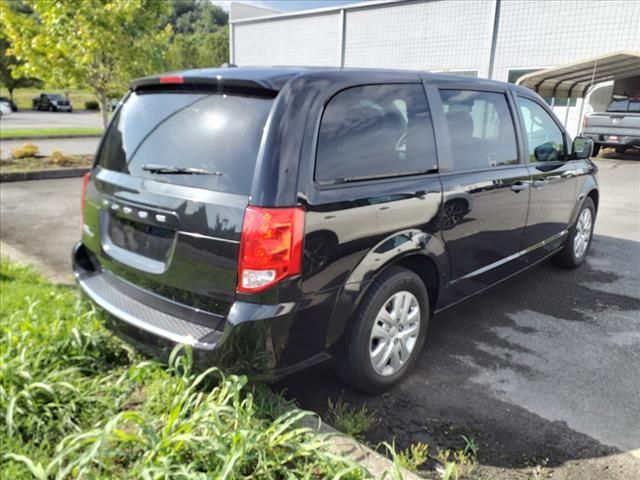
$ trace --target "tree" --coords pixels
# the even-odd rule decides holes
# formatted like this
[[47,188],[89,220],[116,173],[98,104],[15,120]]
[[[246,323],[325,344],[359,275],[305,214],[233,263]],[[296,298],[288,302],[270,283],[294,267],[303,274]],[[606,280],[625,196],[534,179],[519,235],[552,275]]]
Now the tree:
[[229,43],[228,28],[224,28],[214,33],[210,33],[203,38],[199,54],[200,66],[219,66],[229,61]]
[[228,29],[225,28],[213,33],[203,34],[176,34],[171,43],[167,55],[168,70],[178,70],[219,66],[229,60],[229,48]]
[[0,29],[0,85],[5,86],[9,92],[9,96],[12,101],[14,100],[13,95],[15,89],[20,88],[36,86],[39,86],[41,82],[37,79],[21,76],[16,72],[16,68],[22,64],[16,58],[16,57],[7,53],[11,46],[10,42],[8,40],[4,35],[4,34]]
[[172,25],[174,33],[167,56],[168,69],[173,70],[218,66],[229,61],[228,14],[218,7],[205,0],[172,0],[172,12],[167,21]]
[[170,24],[161,29],[161,19],[165,19],[170,15],[171,3],[154,0],[66,0],[62,2],[47,0],[24,0],[23,4],[34,12],[30,15],[12,7],[10,2],[0,2],[0,10],[6,35],[12,43],[11,54],[25,63],[15,68],[19,73],[42,78],[47,84],[66,87],[89,88],[99,101],[103,124],[107,125],[108,95],[111,91],[124,90],[128,82],[133,78],[155,73],[164,66],[164,55],[172,30]]
[[169,70],[177,70],[219,66],[229,60],[229,46],[228,15],[220,8],[206,1],[198,0],[173,0],[173,9],[168,21],[173,27],[174,32],[167,56],[167,62]]
[[207,0],[172,0],[172,11],[169,20],[176,34],[204,34],[213,33],[228,25],[228,14],[221,8],[211,3]]

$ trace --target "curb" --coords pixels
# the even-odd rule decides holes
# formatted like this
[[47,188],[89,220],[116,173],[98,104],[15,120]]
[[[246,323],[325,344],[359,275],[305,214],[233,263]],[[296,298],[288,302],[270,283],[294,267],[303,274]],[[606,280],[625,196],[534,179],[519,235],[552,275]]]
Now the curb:
[[337,456],[345,458],[360,465],[376,480],[384,479],[393,480],[425,480],[416,474],[394,464],[390,459],[353,438],[337,430],[322,420],[318,414],[312,411],[302,409],[289,402],[281,403],[279,398],[273,393],[272,398],[276,406],[276,411],[281,414],[293,409],[299,411],[304,411],[313,415],[304,417],[296,423],[302,427],[308,428],[324,439],[327,443],[329,452]]
[[90,167],[78,167],[76,168],[71,168],[49,169],[26,171],[10,172],[0,173],[0,183],[35,180],[58,179],[80,177],[90,171]]
[[63,139],[86,138],[95,138],[99,139],[103,135],[91,134],[70,134],[68,135],[55,135],[33,136],[9,136],[1,137],[0,141],[5,141],[28,140],[35,140],[33,141],[48,139]]
[[421,477],[401,467],[397,467],[391,460],[354,439],[335,429],[321,420],[317,424],[310,418],[306,418],[301,421],[303,425],[311,428],[326,439],[329,445],[329,451],[336,455],[347,458],[361,465],[376,479],[395,479],[400,478],[404,480],[423,480]]

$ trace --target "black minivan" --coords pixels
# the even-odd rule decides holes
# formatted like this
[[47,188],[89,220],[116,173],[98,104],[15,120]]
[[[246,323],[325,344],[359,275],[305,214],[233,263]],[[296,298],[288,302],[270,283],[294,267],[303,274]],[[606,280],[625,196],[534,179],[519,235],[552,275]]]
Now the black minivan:
[[591,140],[579,137],[573,141],[541,98],[528,89],[500,82],[410,71],[346,69],[262,68],[201,69],[138,79],[117,109],[98,149],[95,165],[83,181],[83,239],[73,250],[74,274],[83,291],[109,314],[107,322],[112,331],[148,354],[165,358],[176,344],[189,344],[200,367],[216,365],[266,382],[332,358],[342,378],[363,391],[383,392],[406,374],[419,356],[431,316],[547,258],[564,267],[575,268],[583,262],[590,245],[599,197]]

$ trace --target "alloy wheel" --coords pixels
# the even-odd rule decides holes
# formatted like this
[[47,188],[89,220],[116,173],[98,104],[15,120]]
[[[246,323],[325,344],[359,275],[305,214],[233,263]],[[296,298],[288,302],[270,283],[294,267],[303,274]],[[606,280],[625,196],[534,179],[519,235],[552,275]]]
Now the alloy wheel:
[[575,233],[573,244],[574,252],[576,259],[580,259],[585,253],[589,244],[593,222],[592,221],[592,216],[591,211],[586,207],[581,213],[577,223]]
[[421,315],[419,303],[415,295],[408,291],[401,291],[395,293],[389,298],[385,302],[375,318],[370,337],[370,348],[369,353],[371,365],[376,373],[382,376],[392,375],[399,371],[409,359],[416,345],[420,331]]

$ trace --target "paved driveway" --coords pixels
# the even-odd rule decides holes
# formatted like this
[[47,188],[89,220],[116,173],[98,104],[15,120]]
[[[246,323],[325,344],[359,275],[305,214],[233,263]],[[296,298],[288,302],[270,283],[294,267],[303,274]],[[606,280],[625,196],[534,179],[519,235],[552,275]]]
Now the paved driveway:
[[71,113],[63,112],[45,112],[24,110],[7,115],[2,117],[0,121],[0,128],[3,130],[20,129],[41,128],[87,127],[88,128],[103,127],[99,113],[95,112],[75,112]]
[[459,435],[472,435],[480,444],[480,463],[490,467],[489,473],[481,471],[473,478],[536,478],[511,469],[533,464],[564,468],[555,472],[552,478],[599,479],[640,479],[640,289],[640,160],[599,159],[601,200],[591,252],[586,264],[574,271],[559,270],[547,262],[431,320],[426,346],[412,375],[394,390],[380,397],[362,395],[337,380],[329,367],[321,367],[278,384],[304,407],[321,412],[326,411],[328,399],[341,399],[356,406],[364,404],[378,415],[380,423],[367,435],[372,444],[394,438],[400,448],[419,441],[435,445],[464,445]]
[[[586,264],[576,271],[562,271],[546,263],[431,320],[427,344],[412,376],[393,391],[380,397],[365,396],[346,387],[325,367],[312,370],[277,385],[307,408],[325,412],[328,398],[340,398],[355,405],[367,404],[382,420],[367,436],[372,442],[395,438],[400,448],[418,440],[441,446],[459,443],[461,433],[473,435],[480,444],[480,464],[501,471],[500,478],[523,478],[510,469],[527,464],[570,465],[578,459],[575,476],[554,474],[553,478],[625,479],[640,478],[640,463],[629,453],[640,448],[640,161],[600,159],[601,202],[591,254]],[[0,239],[6,244],[38,258],[52,271],[69,272],[69,248],[79,236],[79,179],[1,184]]]

